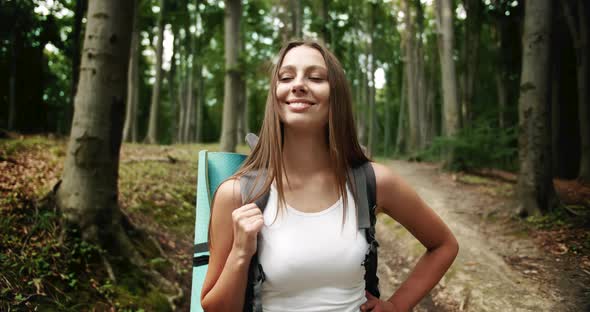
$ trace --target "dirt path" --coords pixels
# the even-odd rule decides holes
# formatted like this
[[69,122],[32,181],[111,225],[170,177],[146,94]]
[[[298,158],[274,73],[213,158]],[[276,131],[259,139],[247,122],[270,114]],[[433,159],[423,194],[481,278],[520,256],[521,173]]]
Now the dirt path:
[[[439,284],[413,311],[590,311],[588,300],[590,278],[574,268],[569,268],[566,260],[542,251],[515,220],[509,218],[507,212],[511,205],[508,200],[485,194],[471,186],[455,182],[449,174],[443,173],[432,165],[411,163],[399,161],[392,161],[387,164],[415,189],[423,200],[448,224],[460,243],[460,252],[452,267]],[[383,294],[389,296],[405,278],[424,251],[422,245],[397,223],[386,217],[380,216],[377,228],[379,241],[381,245],[379,274]]]

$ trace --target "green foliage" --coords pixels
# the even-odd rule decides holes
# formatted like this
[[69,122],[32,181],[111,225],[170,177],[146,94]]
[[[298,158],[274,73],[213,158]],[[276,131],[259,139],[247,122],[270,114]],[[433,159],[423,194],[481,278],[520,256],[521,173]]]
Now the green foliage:
[[428,160],[440,160],[445,158],[448,151],[453,150],[455,154],[454,160],[446,165],[452,170],[462,170],[489,167],[494,167],[509,170],[516,170],[516,165],[515,160],[517,156],[516,140],[517,140],[515,128],[509,128],[501,129],[491,126],[489,122],[474,123],[471,127],[461,129],[454,138],[444,137],[439,137],[434,140],[430,146],[419,154],[419,157]]

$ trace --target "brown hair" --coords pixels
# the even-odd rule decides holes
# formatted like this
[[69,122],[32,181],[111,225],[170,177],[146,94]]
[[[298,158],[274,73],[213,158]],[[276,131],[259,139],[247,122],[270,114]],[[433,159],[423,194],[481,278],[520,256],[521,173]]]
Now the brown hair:
[[[287,52],[296,47],[303,46],[314,48],[321,53],[328,68],[328,81],[330,86],[329,107],[329,119],[326,130],[326,139],[329,149],[333,173],[337,181],[339,192],[344,202],[344,212],[346,212],[347,201],[346,190],[346,182],[350,177],[349,169],[362,164],[370,160],[363,152],[358,141],[352,109],[352,100],[350,88],[341,64],[335,56],[326,48],[318,42],[306,40],[289,41],[280,51],[277,62],[271,72],[271,81],[266,102],[266,108],[258,143],[232,178],[238,178],[251,170],[266,170],[267,175],[260,193],[256,194],[249,194],[244,204],[253,202],[268,191],[273,181],[276,180],[276,187],[279,199],[279,207],[283,207],[285,203],[283,180],[285,169],[282,159],[283,139],[283,126],[279,116],[276,93],[279,69]],[[356,191],[353,185],[353,193],[356,199]]]

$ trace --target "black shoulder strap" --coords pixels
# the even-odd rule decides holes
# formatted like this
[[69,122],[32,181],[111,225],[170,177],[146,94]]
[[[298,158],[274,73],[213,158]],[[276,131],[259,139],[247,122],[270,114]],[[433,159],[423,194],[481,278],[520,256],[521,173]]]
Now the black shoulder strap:
[[371,227],[371,216],[376,205],[376,184],[374,171],[369,161],[352,169],[353,178],[356,191],[358,212],[358,229],[366,229]]

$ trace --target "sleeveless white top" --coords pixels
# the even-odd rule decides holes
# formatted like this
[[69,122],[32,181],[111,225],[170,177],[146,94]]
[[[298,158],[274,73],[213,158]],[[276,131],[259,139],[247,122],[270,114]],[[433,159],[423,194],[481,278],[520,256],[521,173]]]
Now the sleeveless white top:
[[277,214],[278,206],[278,193],[273,184],[264,214],[265,225],[261,231],[258,247],[259,261],[263,268],[266,280],[262,284],[262,302],[263,310],[268,312],[325,311],[343,312],[360,310],[360,305],[366,301],[365,294],[364,267],[362,263],[368,250],[364,231],[357,229],[356,208],[352,194],[347,186],[348,205],[345,222],[343,225],[343,202],[341,198],[331,206],[319,212],[307,213],[297,210],[289,205]]

